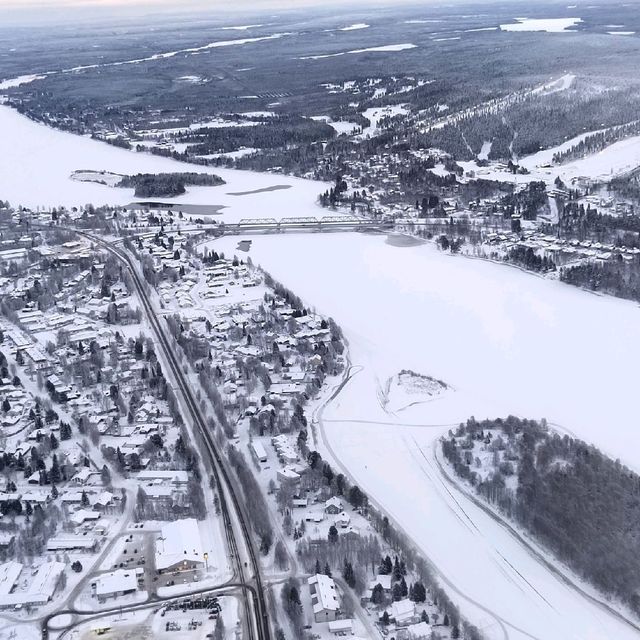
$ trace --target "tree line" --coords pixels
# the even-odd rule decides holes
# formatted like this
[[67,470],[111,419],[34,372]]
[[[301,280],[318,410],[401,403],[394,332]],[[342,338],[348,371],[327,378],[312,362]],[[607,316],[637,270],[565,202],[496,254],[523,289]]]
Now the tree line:
[[[468,480],[485,499],[496,504],[508,517],[512,518],[583,578],[589,581],[606,594],[621,599],[640,616],[640,476],[620,463],[606,456],[595,447],[584,442],[550,430],[545,423],[511,416],[505,419],[486,420],[479,422],[472,418],[442,440],[442,451],[458,476]],[[474,444],[482,446],[493,452],[490,473],[482,478],[475,469]],[[514,491],[507,488],[504,478],[515,474],[518,486]]]

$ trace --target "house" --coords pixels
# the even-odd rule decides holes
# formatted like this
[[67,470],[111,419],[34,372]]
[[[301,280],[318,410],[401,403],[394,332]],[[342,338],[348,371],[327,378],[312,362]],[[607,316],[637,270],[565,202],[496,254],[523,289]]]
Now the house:
[[278,470],[277,473],[277,477],[281,484],[296,485],[300,480],[300,475],[290,467],[285,467]]
[[339,615],[340,609],[340,604],[334,580],[326,575],[321,574],[317,574],[308,578],[308,583],[310,591],[315,621],[318,623],[335,621]]
[[378,584],[380,584],[385,592],[391,592],[391,581],[392,576],[390,575],[378,574],[375,579],[370,582],[369,588],[372,590]]
[[310,522],[319,523],[324,520],[324,515],[322,512],[314,511],[308,511],[305,515],[305,521]]
[[136,592],[138,588],[138,583],[137,576],[134,570],[121,569],[112,572],[100,575],[92,585],[93,595],[98,598],[101,602],[108,598],[113,597],[113,598]]
[[86,485],[89,479],[94,473],[89,467],[83,467],[72,477],[70,482],[73,484],[82,486]]
[[350,515],[343,511],[337,516],[335,521],[337,526],[343,529],[349,528],[350,522]]
[[75,535],[68,535],[60,535],[50,538],[47,543],[47,551],[53,552],[58,551],[95,551],[97,547],[97,541],[93,536]]
[[267,462],[267,454],[265,449],[263,445],[260,441],[252,440],[250,448],[251,448],[251,452],[254,458],[258,462]]
[[70,519],[73,523],[77,525],[81,525],[87,521],[96,521],[102,516],[96,511],[84,509],[80,509],[71,515]]
[[22,497],[23,503],[29,503],[33,506],[38,505],[45,506],[52,499],[50,491],[38,490],[33,489],[26,492]]
[[102,491],[98,497],[94,500],[93,508],[98,511],[107,512],[111,510],[115,505],[115,501],[118,499],[115,495],[107,491]]
[[325,502],[325,511],[330,514],[334,515],[339,514],[343,511],[343,506],[341,501],[338,497],[334,496],[330,498]]
[[139,472],[137,476],[138,480],[146,483],[165,482],[176,486],[187,485],[189,480],[187,471],[182,470],[145,470]]
[[405,599],[392,603],[390,615],[391,619],[395,621],[396,625],[405,626],[417,622],[415,603],[406,597]]
[[159,573],[167,573],[175,571],[184,571],[200,569],[205,565],[206,557],[203,548],[197,521],[193,518],[187,518],[174,521],[164,525],[159,536],[156,540],[155,549],[156,568]]
[[0,532],[0,550],[4,551],[8,554],[11,554],[13,551],[15,536],[13,533],[7,532]]

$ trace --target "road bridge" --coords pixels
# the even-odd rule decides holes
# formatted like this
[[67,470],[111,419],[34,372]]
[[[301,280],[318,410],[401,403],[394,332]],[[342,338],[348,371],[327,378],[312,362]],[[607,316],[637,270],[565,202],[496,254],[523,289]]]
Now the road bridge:
[[385,230],[391,229],[393,225],[385,222],[351,216],[335,215],[337,216],[315,217],[310,216],[300,217],[287,217],[279,219],[271,218],[244,218],[235,223],[222,223],[216,226],[226,234],[265,232],[282,233],[289,231],[304,231],[311,232]]

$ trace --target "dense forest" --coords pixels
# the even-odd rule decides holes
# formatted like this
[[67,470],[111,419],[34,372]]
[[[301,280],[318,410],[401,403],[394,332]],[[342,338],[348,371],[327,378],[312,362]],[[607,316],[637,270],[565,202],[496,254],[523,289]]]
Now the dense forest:
[[587,156],[597,152],[609,145],[628,137],[640,134],[640,121],[634,121],[622,126],[595,132],[585,137],[565,151],[554,154],[553,161],[559,164]]
[[625,262],[620,255],[620,260],[616,262],[588,262],[560,269],[560,278],[563,282],[595,291],[623,298],[640,301],[640,265],[636,257],[630,262]]
[[[472,418],[441,442],[443,453],[459,476],[468,480],[485,499],[496,504],[579,574],[607,594],[622,600],[640,615],[640,476],[606,456],[593,446],[549,430],[545,423],[511,417],[478,422]],[[481,473],[478,449],[493,452],[488,473]],[[510,488],[509,479],[514,476],[517,481],[516,489]]]
[[516,192],[510,193],[502,198],[501,203],[504,206],[507,217],[511,217],[515,214],[521,215],[524,220],[535,220],[538,214],[544,212],[548,212],[548,197],[546,189],[546,184],[542,181],[534,181],[529,183],[522,189]]
[[226,183],[218,175],[186,172],[184,173],[152,174],[140,174],[124,177],[116,186],[124,188],[135,188],[135,197],[169,197],[181,195],[186,192],[185,186],[218,186]]
[[564,91],[545,93],[532,91],[515,94],[503,102],[497,101],[470,111],[439,128],[432,128],[420,136],[420,143],[425,147],[438,148],[450,153],[458,160],[472,160],[479,155],[485,142],[490,141],[489,159],[506,161],[515,157],[522,157],[546,148],[550,148],[587,131],[598,131],[604,128],[612,128],[608,134],[596,134],[587,138],[582,146],[577,145],[565,155],[557,157],[559,162],[577,156],[591,147],[597,150],[603,145],[637,132],[637,117],[640,99],[633,88],[613,89],[596,92],[578,82],[576,86]]
[[262,149],[285,148],[295,145],[312,143],[333,138],[336,134],[335,130],[325,122],[321,122],[297,116],[289,116],[269,119],[263,122],[252,123],[256,126],[234,126],[214,128],[196,131],[189,135],[182,135],[179,142],[194,143],[189,149],[190,154],[197,155],[236,151],[241,148],[253,148]]

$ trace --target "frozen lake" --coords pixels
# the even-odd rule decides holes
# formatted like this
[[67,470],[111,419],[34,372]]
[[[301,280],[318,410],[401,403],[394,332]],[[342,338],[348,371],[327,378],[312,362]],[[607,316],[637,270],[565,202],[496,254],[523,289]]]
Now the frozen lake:
[[[594,295],[501,265],[443,254],[430,245],[402,248],[386,245],[384,237],[355,234],[255,236],[249,255],[312,306],[337,320],[349,341],[353,364],[362,368],[324,413],[323,453],[332,455],[413,537],[439,570],[460,591],[451,593],[466,614],[492,638],[536,638],[546,640],[632,638],[638,634],[559,581],[496,524],[461,495],[455,501],[441,486],[433,457],[434,442],[453,425],[473,415],[477,418],[514,414],[534,418],[546,417],[639,470],[640,446],[633,365],[640,356],[640,312],[634,303]],[[386,380],[405,368],[443,380],[456,389],[433,401],[390,413],[380,400]],[[215,245],[232,256],[238,238],[224,238]],[[465,523],[468,515],[476,528]]]
[[91,202],[95,205],[128,205],[134,198],[133,189],[121,189],[98,184],[71,180],[70,176],[75,170],[102,171],[124,174],[173,172],[188,171],[217,174],[226,181],[225,185],[214,187],[189,187],[183,196],[161,200],[177,204],[223,206],[222,214],[215,217],[217,221],[233,222],[243,218],[270,217],[280,218],[287,215],[310,216],[323,215],[322,209],[316,204],[317,195],[328,188],[327,184],[290,177],[246,171],[198,166],[144,153],[135,153],[84,137],[62,132],[32,121],[7,106],[0,105],[0,135],[3,141],[3,152],[0,156],[0,199],[7,200],[14,206],[22,205],[31,208],[56,206],[79,207]]

